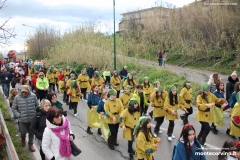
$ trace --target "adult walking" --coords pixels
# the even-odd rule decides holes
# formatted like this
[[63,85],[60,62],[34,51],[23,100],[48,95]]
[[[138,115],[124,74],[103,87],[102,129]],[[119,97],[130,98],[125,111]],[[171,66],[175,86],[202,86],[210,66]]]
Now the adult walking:
[[10,86],[11,78],[12,80],[12,75],[8,72],[7,72],[6,68],[4,68],[2,74],[0,76],[2,86],[3,92],[7,99],[9,96]]
[[67,116],[67,111],[64,111],[63,106],[63,104],[57,100],[57,96],[56,93],[52,92],[50,92],[47,96],[47,98],[50,102],[52,107],[54,107],[60,109],[63,115],[66,116]]
[[92,65],[88,65],[90,66],[88,67],[86,72],[90,79],[92,79],[94,72],[93,66]]
[[70,141],[74,141],[75,137],[72,133],[70,126],[70,121],[61,114],[61,110],[60,110],[56,108],[51,108],[48,112],[46,118],[46,127],[43,134],[42,143],[42,149],[46,157],[50,160],[67,160],[70,158],[71,154],[71,148]]
[[126,67],[125,65],[119,73],[119,75],[121,78],[122,80],[125,76],[126,78],[128,74],[127,67],[127,65]]
[[157,54],[158,62],[159,62],[159,66],[162,66],[162,51],[160,49]]
[[40,72],[37,79],[36,86],[38,94],[40,100],[41,102],[41,100],[46,98],[48,93],[49,84],[48,80],[45,76],[43,72]]
[[230,74],[232,75],[228,77],[228,82],[226,84],[226,99],[228,102],[229,104],[230,102],[231,95],[234,91],[234,86],[238,81],[239,83],[239,80],[237,76],[237,72],[235,71],[232,72],[234,73]]
[[30,123],[31,123],[33,118],[36,114],[36,108],[40,107],[39,106],[39,105],[36,95],[30,92],[29,87],[26,85],[22,85],[21,88],[21,92],[15,97],[13,101],[12,108],[13,113],[19,120],[19,125],[21,136],[21,142],[22,146],[25,146],[26,144],[26,133],[28,133],[29,137],[28,136],[29,142],[28,140],[29,149],[30,151],[35,152],[35,148],[33,146],[33,142],[34,136],[32,132],[30,130]]
[[46,115],[48,111],[51,107],[51,104],[49,100],[43,99],[40,104],[40,109],[37,110],[37,114],[33,117],[30,127],[30,131],[35,135],[37,139],[37,143],[40,147],[40,155],[42,159],[43,160],[45,160],[45,154],[43,153],[42,146],[42,139],[44,131],[44,130],[46,127]]

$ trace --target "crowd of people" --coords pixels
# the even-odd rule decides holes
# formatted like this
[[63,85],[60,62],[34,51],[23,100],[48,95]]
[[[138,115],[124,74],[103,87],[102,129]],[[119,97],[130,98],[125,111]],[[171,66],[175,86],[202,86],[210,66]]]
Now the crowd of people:
[[[228,152],[228,155],[219,155],[219,160],[228,159],[232,159],[236,160],[240,159],[240,142],[235,139],[240,138],[240,83],[236,71],[231,74],[225,88],[219,74],[215,73],[210,76],[209,82],[201,85],[201,89],[198,93],[196,100],[196,119],[201,125],[201,131],[197,134],[193,125],[189,123],[188,117],[193,113],[193,91],[191,87],[191,83],[187,78],[183,83],[180,93],[177,93],[177,88],[173,84],[170,88],[163,87],[159,81],[150,84],[149,78],[145,77],[143,83],[137,83],[132,74],[128,73],[127,66],[124,66],[120,72],[116,71],[110,72],[107,68],[102,74],[91,65],[87,68],[83,69],[79,75],[68,66],[64,69],[52,66],[47,69],[34,70],[30,70],[29,76],[20,75],[11,70],[3,69],[0,76],[3,90],[5,97],[9,99],[10,106],[13,112],[13,117],[18,119],[19,129],[21,136],[21,142],[22,146],[26,146],[26,135],[28,132],[28,146],[30,151],[34,152],[33,141],[35,135],[37,139],[37,143],[40,147],[40,152],[42,159],[47,158],[53,160],[68,159],[71,155],[71,150],[70,143],[75,137],[71,130],[70,123],[62,103],[57,100],[57,93],[62,94],[63,102],[67,104],[70,110],[73,109],[74,116],[78,116],[78,103],[85,98],[88,107],[87,116],[87,134],[93,134],[91,128],[96,128],[98,132],[107,142],[110,149],[113,150],[119,145],[118,140],[118,131],[120,127],[123,131],[122,137],[128,141],[128,152],[131,160],[136,156],[140,160],[146,159],[149,160],[154,160],[154,154],[161,142],[159,136],[162,132],[160,128],[166,118],[169,122],[167,133],[167,140],[170,141],[176,137],[173,134],[175,121],[180,117],[184,125],[178,141],[174,146],[172,160],[202,160],[206,159],[201,148],[205,145],[209,132],[218,133],[217,127],[223,127],[223,111],[230,108],[231,112],[231,116],[229,119],[229,126],[225,132],[236,140],[228,140],[224,143],[222,152]],[[153,117],[156,123],[152,133],[150,121]],[[181,115],[177,114],[179,109],[183,110],[185,113]],[[152,112],[148,112],[149,107],[153,108]],[[104,89],[108,85],[109,91]],[[135,140],[135,147],[132,146]]]

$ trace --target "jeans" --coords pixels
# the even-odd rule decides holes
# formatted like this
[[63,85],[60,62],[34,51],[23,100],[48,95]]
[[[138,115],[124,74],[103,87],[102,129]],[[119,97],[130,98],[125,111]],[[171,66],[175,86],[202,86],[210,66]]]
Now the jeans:
[[163,68],[166,64],[166,60],[163,60],[162,63]]
[[159,66],[162,66],[162,58],[159,58],[158,61],[159,62]]
[[9,96],[10,83],[2,83],[2,88],[5,96],[8,98]]

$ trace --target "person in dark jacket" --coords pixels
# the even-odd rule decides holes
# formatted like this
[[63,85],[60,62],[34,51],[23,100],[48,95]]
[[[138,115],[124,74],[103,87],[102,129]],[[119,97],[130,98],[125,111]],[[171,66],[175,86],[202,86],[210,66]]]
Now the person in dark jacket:
[[26,144],[26,135],[28,131],[29,138],[28,145],[29,145],[29,149],[31,152],[35,152],[35,148],[33,146],[33,142],[34,136],[32,132],[30,130],[30,123],[32,122],[32,118],[36,115],[36,108],[40,107],[39,106],[39,103],[35,94],[31,93],[28,85],[22,85],[21,88],[20,93],[14,98],[12,106],[12,110],[15,117],[18,118],[19,122],[19,126],[21,135],[21,142],[22,146],[25,146]]
[[49,100],[45,99],[43,99],[40,104],[40,108],[37,108],[37,112],[36,116],[33,117],[30,127],[30,131],[35,135],[37,139],[37,143],[40,147],[40,155],[42,159],[43,160],[45,160],[45,155],[42,150],[42,139],[44,131],[44,130],[46,127],[46,115],[48,111],[51,107],[51,104]]
[[12,75],[8,72],[7,72],[6,68],[4,68],[2,73],[0,77],[2,85],[2,87],[4,94],[6,97],[7,99],[9,96],[10,86],[11,78],[12,80]]
[[124,68],[119,72],[119,76],[121,77],[122,80],[125,76],[126,78],[128,74],[127,67],[127,66],[122,67]]
[[234,72],[231,74],[232,75],[228,77],[228,81],[226,85],[226,99],[228,102],[229,104],[231,96],[231,95],[234,91],[234,86],[238,81],[239,83],[239,79],[238,79],[236,71],[232,71]]
[[67,115],[67,111],[64,111],[62,105],[62,103],[58,101],[57,102],[57,97],[56,93],[52,92],[50,92],[49,94],[48,92],[47,98],[50,102],[52,107],[53,107],[57,108],[61,110],[63,115],[66,117]]
[[14,88],[15,88],[16,84],[19,80],[21,77],[21,75],[17,72],[12,78],[11,83],[11,87]]
[[88,78],[92,78],[94,73],[94,70],[92,65],[90,65],[87,69],[87,75],[90,77]]

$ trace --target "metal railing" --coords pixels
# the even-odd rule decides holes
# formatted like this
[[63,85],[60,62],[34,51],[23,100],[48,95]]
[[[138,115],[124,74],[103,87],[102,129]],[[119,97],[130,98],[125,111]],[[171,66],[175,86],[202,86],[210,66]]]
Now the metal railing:
[[13,144],[7,128],[5,121],[3,117],[1,109],[0,110],[0,128],[1,126],[3,136],[6,138],[6,148],[7,154],[10,160],[19,160],[19,159],[14,146]]

